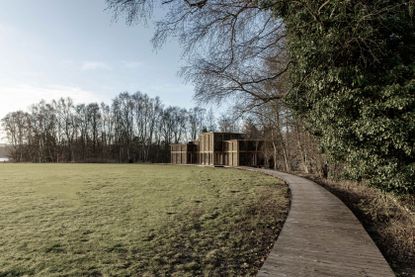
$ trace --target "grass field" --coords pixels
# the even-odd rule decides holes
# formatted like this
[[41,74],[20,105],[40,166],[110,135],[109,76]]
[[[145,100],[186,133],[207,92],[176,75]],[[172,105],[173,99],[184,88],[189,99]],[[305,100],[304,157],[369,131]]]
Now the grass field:
[[280,229],[288,208],[288,188],[271,177],[241,170],[183,166],[86,164],[0,164],[0,276],[190,276],[213,276],[222,275],[233,276],[254,275],[268,251]]

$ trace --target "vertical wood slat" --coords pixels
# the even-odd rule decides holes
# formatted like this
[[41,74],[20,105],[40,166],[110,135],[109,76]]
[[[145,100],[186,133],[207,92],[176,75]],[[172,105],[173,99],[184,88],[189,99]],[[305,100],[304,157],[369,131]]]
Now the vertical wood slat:
[[[264,143],[261,141],[247,140],[243,139],[243,134],[237,133],[208,132],[200,134],[200,135],[198,140],[184,144],[171,144],[171,163],[176,164],[191,164],[237,166],[253,166],[262,165],[264,161],[264,152],[257,150],[262,148]],[[257,161],[263,161],[261,163]]]

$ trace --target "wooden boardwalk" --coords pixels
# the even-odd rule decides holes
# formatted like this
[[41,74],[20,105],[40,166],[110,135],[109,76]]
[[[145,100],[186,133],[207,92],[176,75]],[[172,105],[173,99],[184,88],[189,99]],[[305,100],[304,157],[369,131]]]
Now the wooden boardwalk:
[[393,272],[379,250],[356,217],[339,199],[322,187],[313,182],[303,178],[289,174],[271,170],[254,169],[282,179],[288,183],[291,191],[291,207],[286,221],[278,239],[257,276],[341,276],[371,276],[375,277],[388,276],[395,276]]

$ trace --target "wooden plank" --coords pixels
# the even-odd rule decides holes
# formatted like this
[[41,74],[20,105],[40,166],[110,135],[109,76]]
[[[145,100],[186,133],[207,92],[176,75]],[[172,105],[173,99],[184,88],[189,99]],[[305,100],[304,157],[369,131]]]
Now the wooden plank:
[[282,179],[288,183],[291,191],[291,206],[288,217],[274,246],[257,276],[356,276],[391,277],[395,275],[379,250],[359,221],[343,202],[322,187],[311,181],[297,176],[277,171],[261,169],[250,169],[259,171]]

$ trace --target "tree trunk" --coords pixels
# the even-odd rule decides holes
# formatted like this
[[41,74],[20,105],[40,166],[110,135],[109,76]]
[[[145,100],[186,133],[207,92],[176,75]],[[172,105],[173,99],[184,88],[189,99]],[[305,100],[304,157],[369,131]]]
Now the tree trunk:
[[307,154],[304,147],[304,143],[301,141],[300,128],[298,125],[297,121],[296,124],[296,136],[298,148],[300,152],[301,160],[303,167],[303,169],[305,173],[309,173],[308,160]]

